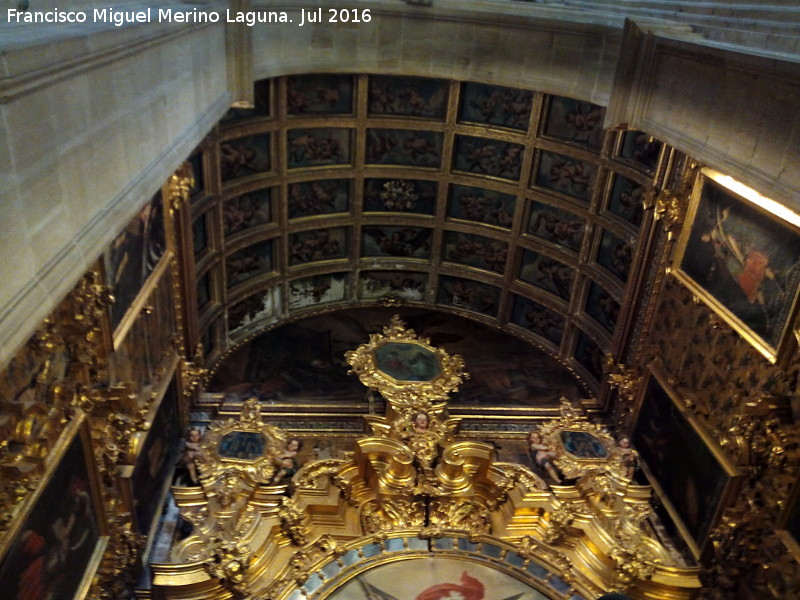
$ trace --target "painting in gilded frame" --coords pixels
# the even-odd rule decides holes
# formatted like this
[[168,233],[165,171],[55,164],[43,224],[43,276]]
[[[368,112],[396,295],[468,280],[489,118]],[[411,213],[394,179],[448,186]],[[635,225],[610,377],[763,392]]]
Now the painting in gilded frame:
[[709,534],[718,521],[725,506],[735,495],[740,473],[725,455],[712,435],[699,424],[694,416],[689,413],[677,392],[668,386],[666,374],[655,366],[651,366],[643,386],[643,394],[633,433],[633,441],[646,468],[646,472],[692,552],[699,558],[710,543]]
[[160,508],[159,502],[162,498],[164,484],[177,459],[181,434],[178,422],[178,400],[176,383],[174,379],[169,385],[139,453],[131,479],[131,487],[137,524],[140,533],[145,535],[149,534]]
[[543,239],[547,241],[575,252],[580,251],[586,228],[586,219],[566,210],[538,201],[532,201],[527,226],[527,233]]
[[527,131],[529,124],[534,94],[530,91],[471,82],[462,83],[459,119],[464,122],[475,123],[507,128],[523,131]]
[[368,129],[366,133],[366,148],[365,163],[373,164],[425,167],[439,167],[441,163],[443,136],[442,132],[414,130],[388,129]]
[[685,224],[679,240],[673,267],[676,276],[734,329],[771,361],[775,362],[788,353],[794,343],[791,328],[796,314],[800,287],[800,216],[742,186],[736,190],[734,182],[715,171],[705,168],[699,176],[693,192]]
[[364,212],[397,212],[432,215],[435,211],[437,195],[437,183],[432,181],[401,179],[364,179]]
[[386,256],[412,258],[430,258],[433,231],[429,228],[408,227],[374,226],[376,227],[363,227],[362,232],[362,255],[377,257]]
[[487,225],[493,225],[507,229],[512,227],[516,201],[516,196],[492,190],[457,184],[451,184],[449,190],[448,217],[455,219],[459,219],[477,222]]
[[524,152],[524,146],[516,143],[464,135],[456,135],[453,166],[455,170],[491,176],[518,182],[520,176]]
[[166,251],[165,229],[162,197],[160,191],[128,224],[124,230],[118,235],[105,254],[105,266],[107,281],[112,290],[115,300],[111,307],[111,317],[112,325],[115,329],[139,293],[145,282]]
[[374,116],[403,116],[424,118],[443,119],[446,112],[449,89],[449,83],[444,80],[416,77],[404,77],[375,75],[370,77],[369,86],[369,115]]
[[440,276],[437,303],[446,304],[474,311],[491,316],[497,316],[500,294],[500,289],[491,285],[467,279],[449,276]]
[[621,175],[615,173],[610,189],[607,210],[625,221],[638,228],[641,224],[644,210],[643,206],[644,196],[647,189],[645,185],[636,182]]
[[563,336],[566,321],[563,315],[534,301],[522,296],[514,295],[514,299],[511,320],[515,324],[547,340],[558,347]]
[[290,129],[287,133],[287,151],[288,169],[324,166],[346,165],[351,163],[352,130],[344,128],[305,128],[303,129]]
[[222,203],[223,232],[225,236],[231,236],[242,232],[271,222],[271,204],[272,188],[266,188],[237,196]]
[[289,265],[298,265],[316,261],[330,260],[346,258],[348,250],[348,228],[322,228],[290,234],[288,239],[289,249]]
[[520,279],[550,292],[563,299],[569,299],[575,279],[576,269],[544,254],[530,250],[524,248],[521,262],[519,275]]
[[270,134],[258,134],[222,141],[219,146],[221,179],[223,183],[239,178],[269,172],[271,168],[271,162],[270,151],[271,147]]
[[591,103],[565,97],[551,96],[548,100],[546,109],[547,113],[542,132],[544,136],[588,146],[597,149],[601,146],[603,135],[603,124],[605,116],[605,108]]
[[611,273],[625,283],[627,280],[633,258],[633,247],[626,241],[621,239],[609,230],[602,231],[596,259],[598,264],[604,267]]
[[314,115],[345,115],[353,113],[353,103],[354,97],[352,76],[333,74],[305,74],[287,77],[286,83],[287,91],[287,113],[291,116]]
[[349,210],[352,184],[351,180],[345,179],[328,179],[293,183],[288,184],[287,193],[288,219],[295,219],[330,214],[345,213]]
[[477,235],[451,231],[445,231],[443,238],[443,260],[467,265],[503,274],[507,262],[508,250],[508,243]]
[[98,502],[91,476],[91,459],[82,426],[71,440],[35,504],[26,517],[0,566],[0,588],[6,598],[78,598],[83,596],[93,555],[102,541],[102,527],[98,515]]
[[589,161],[548,151],[541,151],[539,155],[538,166],[536,171],[535,182],[537,186],[551,190],[585,201],[590,201],[597,172],[597,166]]
[[605,329],[610,333],[612,333],[616,325],[619,316],[620,306],[619,302],[606,290],[602,286],[595,282],[591,281],[587,295],[585,308],[585,312],[598,322]]
[[435,354],[428,349],[416,343],[389,341],[374,350],[374,358],[376,369],[385,375],[397,381],[430,382],[439,376],[442,371],[441,364]]
[[264,273],[272,271],[274,267],[273,260],[273,240],[267,240],[248,246],[229,255],[225,260],[228,286],[230,287]]

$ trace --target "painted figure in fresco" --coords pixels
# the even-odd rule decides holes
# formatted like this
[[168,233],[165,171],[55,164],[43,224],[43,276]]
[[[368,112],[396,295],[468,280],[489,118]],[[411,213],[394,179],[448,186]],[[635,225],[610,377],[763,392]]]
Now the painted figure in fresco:
[[416,600],[483,600],[484,596],[484,586],[480,581],[463,572],[461,576],[461,584],[448,583],[444,583],[433,585],[417,595]]
[[638,455],[637,451],[632,448],[630,436],[622,436],[617,443],[620,459],[625,472],[625,476],[629,479],[633,478],[636,471],[639,467]]
[[552,461],[556,456],[554,452],[544,443],[537,429],[532,429],[529,433],[528,439],[529,453],[533,462],[539,467],[545,470],[552,480],[559,484],[563,482],[557,471]]
[[580,105],[568,111],[565,115],[565,120],[575,132],[575,139],[581,141],[588,141],[592,133],[598,125],[602,125],[602,121],[604,116],[604,112],[602,108],[591,104],[588,110],[584,113]]
[[543,211],[539,211],[529,229],[532,233],[536,233],[557,243],[562,244],[575,249],[579,248],[584,234],[585,222],[579,219],[566,220],[555,214]]
[[554,189],[578,196],[583,196],[586,192],[591,182],[592,175],[586,172],[583,161],[575,160],[566,160],[559,158],[550,166],[549,181],[549,186]]
[[287,443],[284,451],[276,457],[275,461],[278,468],[272,480],[272,484],[280,484],[285,480],[288,482],[297,472],[300,466],[297,456],[302,447],[302,441],[297,438],[290,438]]
[[220,144],[221,162],[221,173],[223,181],[246,175],[258,170],[255,165],[255,161],[257,156],[257,151],[248,138],[243,140],[235,140]]

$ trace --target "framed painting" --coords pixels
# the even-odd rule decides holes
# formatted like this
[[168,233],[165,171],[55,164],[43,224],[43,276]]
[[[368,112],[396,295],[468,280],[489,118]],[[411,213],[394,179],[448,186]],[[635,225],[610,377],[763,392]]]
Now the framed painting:
[[360,299],[376,300],[388,297],[394,297],[409,301],[422,301],[425,297],[428,278],[427,273],[403,271],[361,271],[359,282],[359,295]]
[[540,201],[531,201],[530,210],[527,220],[527,233],[535,236],[574,252],[579,252],[583,241],[586,228],[586,219],[571,212]]
[[678,242],[673,268],[676,277],[772,363],[788,356],[795,343],[792,329],[796,314],[800,287],[800,215],[711,169],[703,169],[698,176],[692,195],[684,227]]
[[491,316],[497,315],[501,291],[497,287],[476,281],[450,276],[440,276],[437,303],[455,306]]
[[606,269],[612,274],[624,283],[627,281],[633,259],[633,246],[626,241],[621,239],[609,230],[603,230],[600,239],[596,259],[597,263]]
[[401,227],[375,226],[373,227],[363,227],[362,232],[362,256],[414,258],[429,258],[432,244],[432,229],[416,227]]
[[604,373],[604,365],[606,357],[605,353],[598,343],[583,331],[578,330],[577,340],[575,344],[574,357],[577,362],[598,382],[602,382]]
[[88,429],[84,424],[72,429],[73,437],[67,439],[63,453],[51,473],[40,495],[20,526],[0,566],[0,587],[3,591],[3,597],[23,600],[29,598],[83,598],[88,588],[105,546],[104,527],[100,514],[100,503],[93,477],[96,473],[91,454]]
[[281,306],[281,290],[280,285],[266,290],[253,294],[234,304],[228,308],[228,330],[231,337],[236,336],[246,330],[250,330],[253,325],[276,318]]
[[654,173],[658,165],[663,143],[642,131],[626,131],[621,134],[618,144],[617,157],[647,173]]
[[644,212],[644,198],[648,187],[618,174],[614,174],[609,189],[607,208],[609,212],[637,228],[641,225]]
[[736,467],[724,453],[714,438],[687,409],[680,396],[667,383],[667,375],[659,366],[651,365],[644,381],[639,411],[633,433],[633,442],[641,457],[644,471],[695,557],[699,559],[710,544],[709,534],[717,523],[723,510],[736,494],[740,477]]
[[230,287],[264,273],[274,270],[273,255],[273,240],[266,240],[246,247],[227,256],[225,261],[228,283]]
[[619,302],[606,290],[602,286],[592,280],[590,283],[585,305],[585,312],[599,323],[608,333],[613,333],[615,327],[619,316],[620,308]]
[[289,283],[289,294],[288,307],[293,310],[306,308],[322,304],[344,301],[348,294],[348,279],[346,273],[334,273],[317,275],[310,277],[294,280]]
[[523,248],[519,274],[521,280],[548,291],[565,300],[569,300],[577,271],[575,267],[568,266],[544,254]]
[[170,474],[176,462],[181,434],[178,422],[178,398],[176,381],[173,379],[168,386],[145,439],[138,454],[135,467],[130,480],[137,526],[140,533],[149,536],[166,495],[165,483],[170,482]]

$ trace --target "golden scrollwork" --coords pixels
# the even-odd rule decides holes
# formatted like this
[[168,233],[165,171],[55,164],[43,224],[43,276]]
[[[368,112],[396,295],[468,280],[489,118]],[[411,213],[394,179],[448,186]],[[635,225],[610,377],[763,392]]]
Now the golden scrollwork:
[[307,544],[310,531],[308,515],[297,503],[292,497],[284,497],[278,515],[284,534],[291,540],[294,545],[303,546]]
[[667,189],[665,189],[660,192],[655,201],[655,209],[654,214],[656,220],[660,220],[669,240],[673,239],[674,235],[679,231],[684,221],[685,216],[688,204],[688,196],[685,197],[678,195]]
[[472,539],[477,539],[483,534],[491,533],[490,511],[486,504],[473,499],[457,498],[439,498],[432,501],[429,514],[429,519],[432,526],[464,532]]
[[423,501],[419,500],[398,498],[384,500],[375,499],[365,503],[361,509],[361,524],[365,533],[373,534],[383,531],[390,531],[402,529],[419,529],[425,524],[426,507]]
[[526,561],[526,565],[532,560],[542,560],[556,568],[557,572],[562,573],[566,572],[571,566],[569,559],[561,552],[550,547],[531,535],[522,537],[516,548],[516,552]]

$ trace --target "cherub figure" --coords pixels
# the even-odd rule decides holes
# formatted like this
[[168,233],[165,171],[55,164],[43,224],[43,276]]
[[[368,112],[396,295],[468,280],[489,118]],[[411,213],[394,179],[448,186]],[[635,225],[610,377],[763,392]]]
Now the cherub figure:
[[272,480],[272,484],[279,484],[285,479],[291,479],[296,474],[299,469],[299,463],[297,457],[298,453],[302,447],[302,441],[297,438],[290,438],[287,442],[284,452],[278,455],[275,459],[277,470]]
[[196,427],[190,427],[187,431],[184,446],[179,459],[179,465],[185,468],[188,474],[191,485],[199,485],[196,460],[200,457],[200,445],[202,437],[202,433],[200,429]]
[[530,455],[534,463],[545,470],[553,481],[559,484],[563,482],[557,471],[552,461],[556,456],[554,452],[544,443],[538,430],[534,429],[529,432],[528,442]]
[[632,448],[630,437],[628,435],[620,437],[617,443],[619,456],[627,479],[632,479],[638,467],[638,452]]

